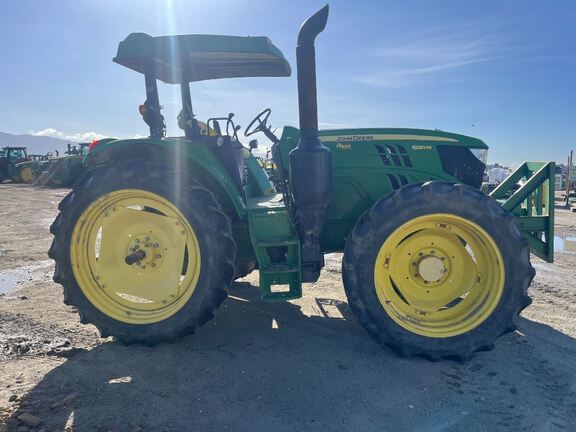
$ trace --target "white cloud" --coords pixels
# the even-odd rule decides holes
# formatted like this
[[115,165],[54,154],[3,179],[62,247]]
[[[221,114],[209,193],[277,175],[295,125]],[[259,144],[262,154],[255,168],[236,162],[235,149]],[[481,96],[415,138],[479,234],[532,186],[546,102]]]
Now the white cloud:
[[31,131],[31,135],[36,136],[45,136],[62,139],[64,140],[78,142],[90,142],[94,140],[98,140],[107,137],[106,135],[92,131],[88,132],[73,133],[69,133],[57,130],[53,128],[48,128],[38,131]]

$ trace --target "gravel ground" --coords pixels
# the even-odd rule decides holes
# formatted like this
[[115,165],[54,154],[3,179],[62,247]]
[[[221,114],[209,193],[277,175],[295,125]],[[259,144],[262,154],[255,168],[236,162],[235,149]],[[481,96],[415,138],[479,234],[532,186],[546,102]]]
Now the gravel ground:
[[[256,273],[235,284],[216,317],[196,335],[156,347],[122,346],[109,339],[100,340],[92,326],[81,325],[73,308],[63,305],[61,287],[51,281],[53,266],[46,255],[51,239],[48,229],[57,212],[57,204],[68,191],[7,184],[0,185],[0,290],[16,283],[16,288],[0,296],[0,431],[181,431],[185,430],[328,431],[576,431],[576,253],[558,253],[555,265],[533,258],[538,273],[529,291],[534,301],[519,320],[519,331],[501,338],[492,352],[477,353],[467,362],[442,361],[434,363],[421,359],[402,359],[374,344],[349,312],[340,277],[340,256],[330,255],[323,277],[316,284],[304,286],[304,298],[286,303],[264,303],[259,300]],[[559,208],[556,212],[557,235],[576,236],[576,214]]]

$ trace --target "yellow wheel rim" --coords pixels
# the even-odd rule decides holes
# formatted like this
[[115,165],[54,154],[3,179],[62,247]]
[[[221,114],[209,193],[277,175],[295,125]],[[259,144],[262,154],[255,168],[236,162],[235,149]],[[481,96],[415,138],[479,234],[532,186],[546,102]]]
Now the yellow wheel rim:
[[402,225],[387,238],[380,249],[375,263],[374,278],[377,295],[385,311],[398,324],[411,332],[428,337],[443,338],[464,334],[480,325],[495,309],[504,291],[505,269],[501,254],[494,240],[482,227],[466,219],[450,214],[432,214],[416,218]]
[[27,183],[31,183],[34,179],[33,170],[29,167],[25,167],[20,171],[19,175],[22,180]]
[[161,321],[173,315],[184,306],[191,297],[198,282],[201,262],[199,244],[193,228],[177,207],[163,197],[144,190],[124,189],[104,195],[92,203],[81,215],[73,231],[71,245],[71,265],[78,285],[89,301],[100,311],[115,320],[135,324],[147,324]]

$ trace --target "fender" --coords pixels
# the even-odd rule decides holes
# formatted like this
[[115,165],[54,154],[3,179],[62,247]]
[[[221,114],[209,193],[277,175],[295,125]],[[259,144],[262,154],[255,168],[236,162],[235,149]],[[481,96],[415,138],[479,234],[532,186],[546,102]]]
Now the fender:
[[103,140],[94,146],[83,161],[88,171],[93,170],[103,165],[109,164],[119,160],[134,159],[142,159],[163,161],[168,165],[182,167],[195,174],[195,178],[205,187],[211,191],[222,205],[224,211],[228,213],[235,213],[241,220],[246,218],[246,207],[232,179],[217,156],[213,153],[205,142],[180,138],[157,139],[152,137],[143,139]]

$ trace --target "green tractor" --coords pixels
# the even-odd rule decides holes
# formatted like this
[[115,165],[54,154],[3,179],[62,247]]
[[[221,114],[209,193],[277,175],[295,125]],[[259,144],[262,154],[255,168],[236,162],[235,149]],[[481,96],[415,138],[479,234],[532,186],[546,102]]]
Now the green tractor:
[[[60,212],[51,228],[54,239],[48,255],[56,261],[54,280],[64,286],[64,302],[77,308],[82,323],[94,323],[104,338],[111,335],[127,343],[153,344],[176,339],[192,332],[212,318],[234,280],[258,268],[261,299],[270,301],[296,299],[302,295],[302,284],[318,281],[326,253],[343,252],[342,276],[351,311],[374,339],[403,355],[421,355],[429,358],[466,357],[475,351],[493,348],[496,338],[515,329],[514,318],[531,303],[527,291],[535,272],[530,263],[530,251],[550,262],[553,258],[553,225],[554,167],[552,163],[525,163],[489,196],[480,191],[488,146],[479,139],[435,130],[377,128],[318,131],[315,60],[315,39],[327,24],[328,6],[309,17],[300,30],[296,47],[300,128],[286,127],[278,137],[269,126],[269,107],[256,116],[243,133],[247,137],[260,131],[272,142],[272,162],[262,165],[252,153],[256,141],[243,148],[233,113],[199,122],[192,110],[189,82],[236,77],[287,77],[292,70],[279,49],[268,38],[198,35],[155,37],[140,33],[130,34],[119,46],[114,62],[145,75],[146,99],[139,110],[151,133],[148,139],[106,140],[94,146],[85,159],[86,173],[59,205]],[[182,108],[177,120],[184,136],[167,138],[156,81],[180,85]],[[522,178],[523,186],[510,195],[510,189]]]
[[29,161],[31,161],[27,154],[27,147],[5,147],[0,150],[0,182],[9,179],[15,182],[20,182],[24,181],[19,175],[19,169],[17,168],[18,164]]
[[36,154],[32,154],[28,155],[28,160],[15,164],[15,169],[17,176],[22,182],[31,184],[35,182],[40,175],[45,165],[50,159],[52,157],[52,153],[50,152],[44,155]]
[[81,143],[76,145],[68,144],[64,156],[54,158],[50,158],[47,162],[40,164],[42,172],[38,177],[37,183],[44,185],[48,185],[58,187],[67,187],[71,186],[80,178],[85,174],[85,168],[83,162],[84,157],[88,154],[89,143]]

